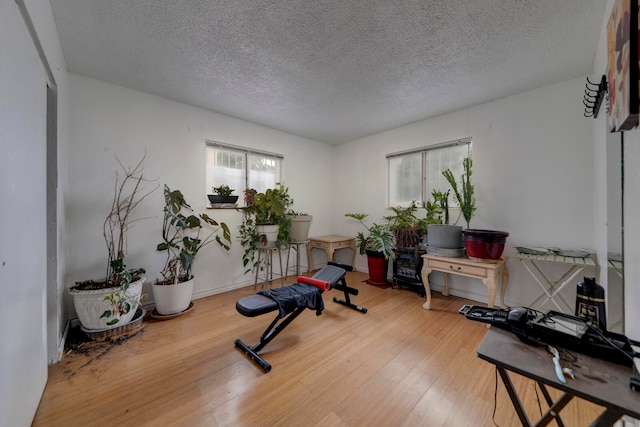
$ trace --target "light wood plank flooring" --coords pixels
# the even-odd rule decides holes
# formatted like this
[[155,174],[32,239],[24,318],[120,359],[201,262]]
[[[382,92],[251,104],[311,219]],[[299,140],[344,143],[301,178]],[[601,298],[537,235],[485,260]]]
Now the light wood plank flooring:
[[[434,292],[431,312],[422,309],[424,299],[408,289],[381,289],[362,283],[368,276],[355,272],[347,275],[348,283],[361,291],[353,300],[369,309],[366,315],[334,303],[331,297],[343,295],[336,290],[325,293],[325,312],[318,317],[308,309],[263,350],[262,354],[274,367],[267,375],[233,345],[234,339],[239,338],[253,346],[272,318],[271,314],[253,318],[244,317],[235,311],[235,300],[254,293],[253,286],[195,301],[194,311],[164,322],[146,318],[141,329],[127,338],[108,343],[94,343],[65,355],[62,361],[49,368],[49,379],[32,426],[406,426],[492,426],[496,377],[494,367],[476,357],[476,350],[486,331],[484,324],[467,320],[456,312],[462,305],[471,301]],[[602,408],[575,398],[562,413],[566,426],[586,426]],[[516,426],[520,423],[500,382],[497,387],[495,423],[501,426]],[[514,382],[532,419],[540,413],[534,382],[514,375]]]

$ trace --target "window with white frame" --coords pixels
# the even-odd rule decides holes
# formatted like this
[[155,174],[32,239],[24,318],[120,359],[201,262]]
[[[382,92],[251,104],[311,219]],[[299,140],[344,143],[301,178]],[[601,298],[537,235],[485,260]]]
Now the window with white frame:
[[234,195],[242,195],[245,189],[252,188],[262,193],[269,188],[274,188],[278,182],[282,182],[284,155],[272,153],[211,141],[206,141],[206,194],[212,194],[212,188],[223,185],[227,185],[234,190]]
[[[471,156],[471,138],[464,139],[386,155],[388,162],[388,184],[389,206],[396,207],[405,207],[415,200],[420,207],[429,200],[433,190],[445,191],[451,188],[442,173],[445,169],[450,169],[455,177],[460,177],[463,173],[463,159]],[[458,206],[457,201],[450,193],[450,206]]]

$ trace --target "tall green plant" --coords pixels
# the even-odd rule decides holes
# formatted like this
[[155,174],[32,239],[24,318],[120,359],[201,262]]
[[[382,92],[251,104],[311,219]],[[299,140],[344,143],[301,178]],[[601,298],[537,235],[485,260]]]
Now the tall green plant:
[[378,224],[374,223],[370,226],[368,226],[364,223],[364,219],[368,217],[368,214],[354,213],[348,213],[344,216],[358,220],[364,227],[369,234],[365,236],[364,232],[358,232],[356,239],[360,255],[365,254],[366,250],[368,250],[382,253],[385,259],[395,259],[395,247],[394,234],[391,230],[388,224]]
[[449,224],[450,219],[449,214],[449,208],[448,204],[450,191],[442,192],[435,189],[432,192],[433,203],[436,207],[434,210],[434,215],[437,215],[440,224]]
[[[164,190],[165,205],[163,212],[162,242],[158,244],[156,250],[160,252],[166,252],[166,262],[161,274],[165,284],[179,283],[188,280],[192,277],[192,268],[197,254],[204,246],[215,241],[224,249],[229,251],[231,242],[230,231],[225,222],[219,223],[205,214],[196,215],[179,190],[172,191],[166,184]],[[202,239],[200,235],[205,226],[211,227],[210,232]]]
[[474,187],[471,182],[472,168],[472,159],[469,157],[463,159],[463,166],[464,172],[461,177],[460,181],[461,185],[461,192],[450,168],[442,172],[443,176],[447,179],[453,190],[468,228],[470,228],[470,221],[474,215],[476,208],[475,204]]

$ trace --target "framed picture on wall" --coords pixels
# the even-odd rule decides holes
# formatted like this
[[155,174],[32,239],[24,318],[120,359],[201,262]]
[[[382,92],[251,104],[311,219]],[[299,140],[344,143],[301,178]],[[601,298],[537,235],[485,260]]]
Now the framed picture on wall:
[[608,56],[607,73],[609,96],[609,104],[608,123],[610,132],[615,132],[632,129],[637,126],[638,122],[640,96],[639,92],[638,17],[638,0],[616,0],[607,25]]

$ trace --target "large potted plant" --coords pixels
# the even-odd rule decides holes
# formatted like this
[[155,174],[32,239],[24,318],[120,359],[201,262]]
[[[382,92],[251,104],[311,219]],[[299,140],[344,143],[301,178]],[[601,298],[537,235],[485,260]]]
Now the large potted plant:
[[133,216],[134,211],[153,190],[145,193],[144,186],[147,181],[143,176],[143,157],[134,168],[127,168],[117,159],[124,174],[120,177],[117,172],[114,188],[114,197],[110,211],[103,224],[103,234],[107,248],[106,276],[100,279],[77,282],[69,291],[73,297],[74,307],[84,330],[95,331],[109,330],[129,324],[137,313],[140,302],[144,280],[144,269],[140,268],[129,269],[126,264],[126,250],[127,234],[136,220]]
[[[171,315],[183,312],[188,309],[191,301],[195,279],[192,273],[194,262],[199,251],[209,243],[216,242],[219,246],[228,251],[231,243],[229,227],[223,222],[219,223],[205,214],[196,215],[179,190],[172,190],[165,184],[164,191],[165,205],[163,209],[162,241],[157,245],[156,250],[165,253],[166,258],[164,267],[161,272],[162,280],[158,280],[152,286],[156,310],[159,315]],[[205,235],[201,236],[205,228],[209,228]]]
[[467,229],[462,231],[465,250],[470,259],[495,261],[500,259],[509,233],[496,230],[470,229],[470,220],[474,216],[476,209],[474,191],[474,187],[471,182],[472,170],[472,161],[470,157],[463,160],[463,166],[464,172],[461,177],[460,182],[461,186],[459,188],[451,170],[447,169],[443,173],[452,188],[460,206],[461,212],[467,224]]
[[268,189],[263,193],[259,193],[252,189],[245,190],[245,200],[246,208],[244,209],[243,222],[240,227],[240,241],[244,248],[243,263],[246,273],[262,267],[262,261],[254,256],[258,245],[267,246],[285,245],[289,242],[291,222],[287,215],[293,202],[288,193],[288,188],[281,183],[277,183],[275,188]]
[[348,213],[344,215],[357,220],[362,224],[366,230],[367,234],[363,232],[358,232],[356,236],[356,240],[360,255],[366,254],[367,258],[370,280],[374,284],[387,284],[388,259],[395,259],[395,247],[394,235],[387,223],[383,224],[379,224],[373,223],[370,227],[364,223],[364,219],[368,217],[368,214],[354,213]]

